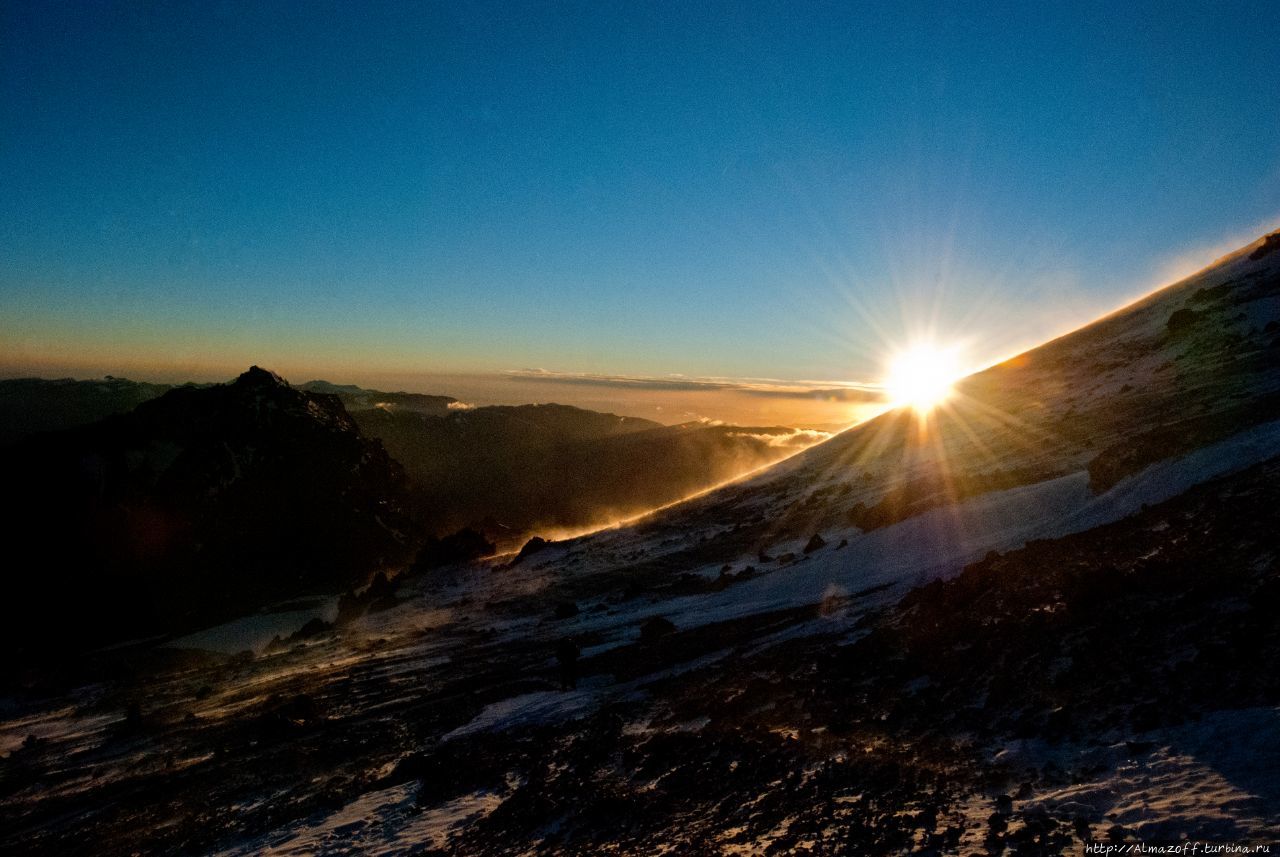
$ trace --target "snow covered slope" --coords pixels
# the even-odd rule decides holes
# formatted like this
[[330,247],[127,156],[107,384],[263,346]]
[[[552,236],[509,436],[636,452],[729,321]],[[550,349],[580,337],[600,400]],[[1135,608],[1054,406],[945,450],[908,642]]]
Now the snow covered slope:
[[[988,552],[1095,527],[1170,498],[1207,479],[1242,469],[1280,451],[1280,254],[1274,235],[1086,327],[962,381],[952,401],[923,421],[909,410],[892,411],[816,446],[749,480],[667,510],[628,529],[596,534],[532,566],[556,579],[550,586],[562,598],[592,592],[606,598],[647,593],[663,600],[648,611],[669,614],[679,625],[820,601],[831,587],[852,591],[885,584],[912,584],[957,572],[965,563]],[[751,574],[713,593],[698,591],[679,598],[681,574],[715,579],[726,564],[731,574],[751,566]],[[820,534],[825,546],[804,553],[814,534]],[[615,580],[616,592],[600,583]]]

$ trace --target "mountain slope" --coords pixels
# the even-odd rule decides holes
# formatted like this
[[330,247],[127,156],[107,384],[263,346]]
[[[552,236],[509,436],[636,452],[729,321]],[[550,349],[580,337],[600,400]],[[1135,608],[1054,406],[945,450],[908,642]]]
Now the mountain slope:
[[[999,516],[981,509],[1021,495],[1014,511],[1020,530],[1040,519],[1049,530],[1083,528],[1136,510],[1141,503],[1165,498],[1209,476],[1251,463],[1275,448],[1274,421],[1280,417],[1280,254],[1257,254],[1268,245],[1264,239],[1202,272],[1076,332],[964,380],[950,403],[923,422],[907,410],[892,411],[804,452],[755,479],[658,516],[638,531],[722,527],[732,522],[757,521],[748,544],[740,538],[715,558],[732,563],[760,549],[791,549],[814,532],[865,541],[889,539],[888,528],[914,520],[943,542],[999,529]],[[920,524],[922,514],[945,508],[954,512]],[[1070,495],[1068,507],[1037,509],[1034,502],[1051,504]],[[1161,485],[1148,470],[1161,465],[1169,471]]]
[[[539,585],[517,610],[550,617],[558,604],[573,602],[576,615],[511,635],[524,649],[571,635],[583,648],[580,691],[553,702],[518,687],[450,733],[454,741],[424,755],[490,759],[488,788],[499,788],[501,809],[449,840],[453,853],[490,854],[527,847],[650,853],[657,849],[885,853],[914,845],[946,853],[1077,853],[1085,840],[1263,839],[1280,834],[1274,742],[1280,734],[1280,655],[1271,620],[1280,567],[1269,539],[1280,438],[1280,255],[1273,235],[1088,327],[964,380],[949,407],[923,421],[910,412],[891,412],[801,453],[754,478],[664,511],[639,524],[542,551],[502,586]],[[562,772],[502,791],[493,773]],[[623,805],[635,823],[623,832],[607,822]],[[457,796],[421,781],[432,802]],[[548,817],[565,838],[547,839]]]
[[382,407],[351,412],[364,434],[381,440],[414,480],[424,525],[441,533],[465,526],[481,527],[507,547],[517,547],[530,533],[585,529],[635,515],[669,503],[785,457],[810,442],[811,435],[782,428],[743,428],[695,423],[673,426],[553,404],[485,407],[454,411],[441,418]]

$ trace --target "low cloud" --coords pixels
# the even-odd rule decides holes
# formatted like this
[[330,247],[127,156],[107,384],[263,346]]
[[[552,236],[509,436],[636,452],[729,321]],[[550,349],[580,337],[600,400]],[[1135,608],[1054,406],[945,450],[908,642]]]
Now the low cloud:
[[876,403],[884,401],[884,390],[876,385],[855,383],[791,381],[781,381],[770,379],[746,379],[702,378],[679,375],[659,376],[637,376],[558,372],[544,369],[522,369],[505,372],[504,376],[511,379],[571,385],[605,387],[616,389],[643,390],[674,392],[704,392],[727,391],[765,397],[863,403]]
[[787,433],[767,433],[731,432],[730,437],[746,438],[760,441],[771,447],[786,448],[805,448],[834,436],[829,432],[806,429],[797,429]]

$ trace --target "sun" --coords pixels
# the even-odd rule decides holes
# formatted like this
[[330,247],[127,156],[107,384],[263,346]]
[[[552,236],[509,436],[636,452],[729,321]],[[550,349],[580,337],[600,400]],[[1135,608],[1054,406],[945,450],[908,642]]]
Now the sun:
[[896,354],[890,361],[885,386],[892,406],[910,406],[919,413],[925,414],[945,401],[950,394],[954,383],[963,373],[959,364],[957,349],[930,344],[918,344]]

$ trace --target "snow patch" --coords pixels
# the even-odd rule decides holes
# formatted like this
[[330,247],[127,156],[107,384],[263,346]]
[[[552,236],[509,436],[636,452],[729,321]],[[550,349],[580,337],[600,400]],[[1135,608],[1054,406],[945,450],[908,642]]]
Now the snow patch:
[[328,816],[288,827],[250,842],[243,843],[218,853],[223,856],[259,854],[289,857],[318,854],[335,855],[372,855],[376,857],[414,853],[431,848],[444,848],[455,832],[493,812],[506,799],[503,795],[490,791],[478,791],[427,809],[420,809],[416,804],[414,784],[405,784],[365,794]]

